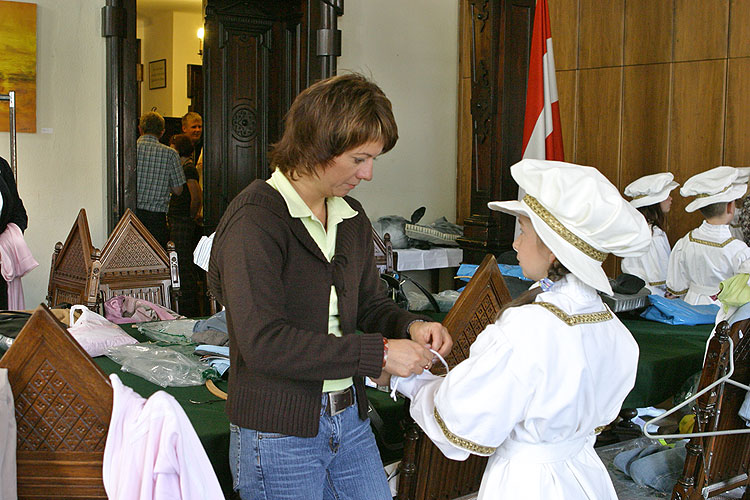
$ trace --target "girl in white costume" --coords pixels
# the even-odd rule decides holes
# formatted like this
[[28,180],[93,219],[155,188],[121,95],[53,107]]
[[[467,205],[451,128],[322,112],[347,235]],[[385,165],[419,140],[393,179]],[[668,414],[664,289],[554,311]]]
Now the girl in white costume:
[[526,500],[586,499],[604,500],[617,498],[606,470],[593,448],[596,429],[613,421],[635,380],[638,348],[630,333],[598,297],[597,289],[611,294],[611,287],[601,265],[609,252],[625,257],[645,253],[650,241],[650,231],[643,217],[619,195],[619,191],[594,168],[549,161],[524,160],[510,169],[513,177],[527,194],[522,201],[490,202],[490,208],[519,216],[522,232],[513,243],[525,276],[540,281],[540,286],[517,299],[518,307],[509,307],[477,337],[468,358],[442,378],[427,372],[404,379],[392,378],[390,384],[412,400],[410,414],[442,452],[451,459],[464,460],[471,454],[490,456],[479,492],[479,499],[522,498]]
[[672,202],[671,191],[680,185],[673,181],[673,174],[668,172],[643,176],[627,186],[624,191],[625,195],[633,199],[629,203],[643,214],[652,231],[652,240],[647,253],[640,257],[623,258],[621,265],[622,272],[631,274],[643,279],[652,294],[664,296],[666,291],[666,282],[669,259],[671,248],[666,234],[664,230],[665,216],[670,210]]

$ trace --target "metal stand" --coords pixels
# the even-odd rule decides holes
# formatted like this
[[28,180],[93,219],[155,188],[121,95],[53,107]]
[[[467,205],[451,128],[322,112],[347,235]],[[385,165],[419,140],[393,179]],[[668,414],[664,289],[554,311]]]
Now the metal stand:
[[17,184],[17,156],[16,133],[16,122],[15,99],[15,91],[9,91],[9,94],[0,94],[0,101],[9,101],[9,124],[10,146],[10,163],[14,178]]

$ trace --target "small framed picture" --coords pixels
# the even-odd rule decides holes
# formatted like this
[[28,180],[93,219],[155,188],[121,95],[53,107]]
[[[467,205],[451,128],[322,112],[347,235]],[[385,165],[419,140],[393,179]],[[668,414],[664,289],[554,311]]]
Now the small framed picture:
[[149,90],[154,89],[165,88],[167,84],[166,81],[166,58],[149,62]]

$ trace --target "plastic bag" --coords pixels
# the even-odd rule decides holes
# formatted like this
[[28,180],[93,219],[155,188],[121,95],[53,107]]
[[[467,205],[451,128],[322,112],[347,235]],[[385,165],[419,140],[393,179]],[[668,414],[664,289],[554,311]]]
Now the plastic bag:
[[656,295],[649,295],[648,298],[651,304],[641,315],[643,318],[673,325],[688,325],[711,324],[715,323],[716,316],[719,310],[719,306],[711,304],[705,305],[691,305],[680,299],[669,299]]
[[[73,305],[70,310],[70,323],[69,332],[91,357],[105,355],[107,348],[137,343],[135,339],[126,333],[118,326],[82,305]],[[76,321],[74,315],[76,311],[80,311],[80,315]]]
[[169,343],[184,344],[193,343],[192,338],[194,326],[198,320],[188,319],[176,319],[178,320],[157,321],[142,323],[138,324],[137,329],[143,334],[153,340]]
[[110,348],[105,355],[122,366],[122,371],[132,373],[162,387],[180,387],[202,385],[208,379],[216,380],[220,378],[216,370],[193,357],[188,356],[168,347],[163,347],[150,344],[139,344],[122,346]]

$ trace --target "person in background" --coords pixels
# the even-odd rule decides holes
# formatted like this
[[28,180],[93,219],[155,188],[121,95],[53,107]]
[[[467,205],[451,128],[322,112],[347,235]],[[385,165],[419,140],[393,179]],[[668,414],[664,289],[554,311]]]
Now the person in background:
[[632,199],[629,203],[643,214],[651,229],[652,239],[648,252],[640,257],[634,257],[624,258],[621,263],[622,272],[631,274],[643,279],[652,294],[664,296],[666,292],[666,285],[667,271],[671,249],[665,230],[666,214],[670,211],[672,203],[671,191],[680,185],[673,180],[673,173],[665,172],[644,176],[634,181],[625,188],[624,194]]
[[166,248],[169,235],[166,220],[166,216],[170,194],[178,195],[182,194],[185,177],[176,151],[169,147],[160,143],[159,138],[164,134],[165,124],[163,117],[156,112],[147,112],[140,118],[139,129],[141,135],[137,141],[137,166],[136,170],[137,184],[137,202],[136,215],[156,239],[159,244]]
[[667,278],[667,290],[672,296],[682,298],[689,304],[718,304],[717,297],[720,282],[737,274],[750,271],[750,249],[744,241],[735,239],[732,235],[728,224],[733,218],[736,210],[735,201],[743,196],[747,190],[747,184],[736,167],[720,166],[693,176],[685,182],[679,193],[684,197],[696,197],[684,209],[689,213],[700,210],[705,220],[700,226],[690,231],[676,243],[670,256]]
[[174,243],[178,256],[181,294],[180,301],[180,313],[189,317],[194,317],[200,315],[197,279],[193,257],[193,251],[195,247],[196,218],[202,202],[202,197],[198,181],[198,174],[192,159],[193,145],[189,137],[183,133],[171,137],[171,147],[178,152],[186,181],[181,194],[171,196],[167,215],[170,233],[170,238]]
[[372,180],[375,159],[395,146],[398,136],[390,102],[379,87],[359,74],[336,76],[311,85],[297,96],[286,115],[284,134],[271,153],[272,174],[269,180],[255,180],[231,201],[215,232],[208,274],[209,289],[226,309],[231,361],[227,405],[230,427],[230,461],[235,487],[243,499],[347,499],[392,500],[368,416],[364,377],[379,378],[384,371],[404,376],[431,368],[433,356],[428,347],[446,355],[453,344],[446,328],[399,308],[388,298],[375,266],[372,227],[362,205],[348,195],[360,182]]
[[595,168],[545,160],[523,160],[511,168],[511,175],[526,193],[521,201],[489,202],[489,208],[518,216],[521,230],[513,244],[525,277],[538,282],[536,286],[507,305],[471,345],[470,356],[442,378],[427,372],[407,379],[391,378],[391,386],[411,399],[410,414],[430,438],[449,459],[466,460],[470,454],[490,457],[479,490],[479,500],[522,498],[526,500],[614,500],[618,499],[608,473],[593,447],[598,430],[615,420],[625,398],[635,383],[639,347],[627,329],[602,301],[597,291],[613,294],[602,265],[608,254],[632,257],[646,252],[652,234],[642,215],[622,198],[617,189]]
[[[25,231],[28,225],[28,217],[23,202],[18,194],[16,182],[12,169],[8,163],[4,158],[0,157],[0,234],[4,233],[7,229],[9,224],[15,224],[22,233]],[[9,305],[8,298],[8,283],[4,279],[0,279],[0,309],[8,309]]]
[[[750,246],[750,197],[747,197],[747,191],[745,196],[735,202],[736,206],[735,214],[732,221],[729,223],[731,235],[735,238],[741,240]],[[747,184],[750,180],[750,167],[738,167],[738,177],[735,182]]]
[[194,164],[196,164],[202,152],[202,135],[203,123],[201,115],[196,112],[188,112],[181,118],[182,132],[189,137],[193,145],[193,152],[191,156]]

